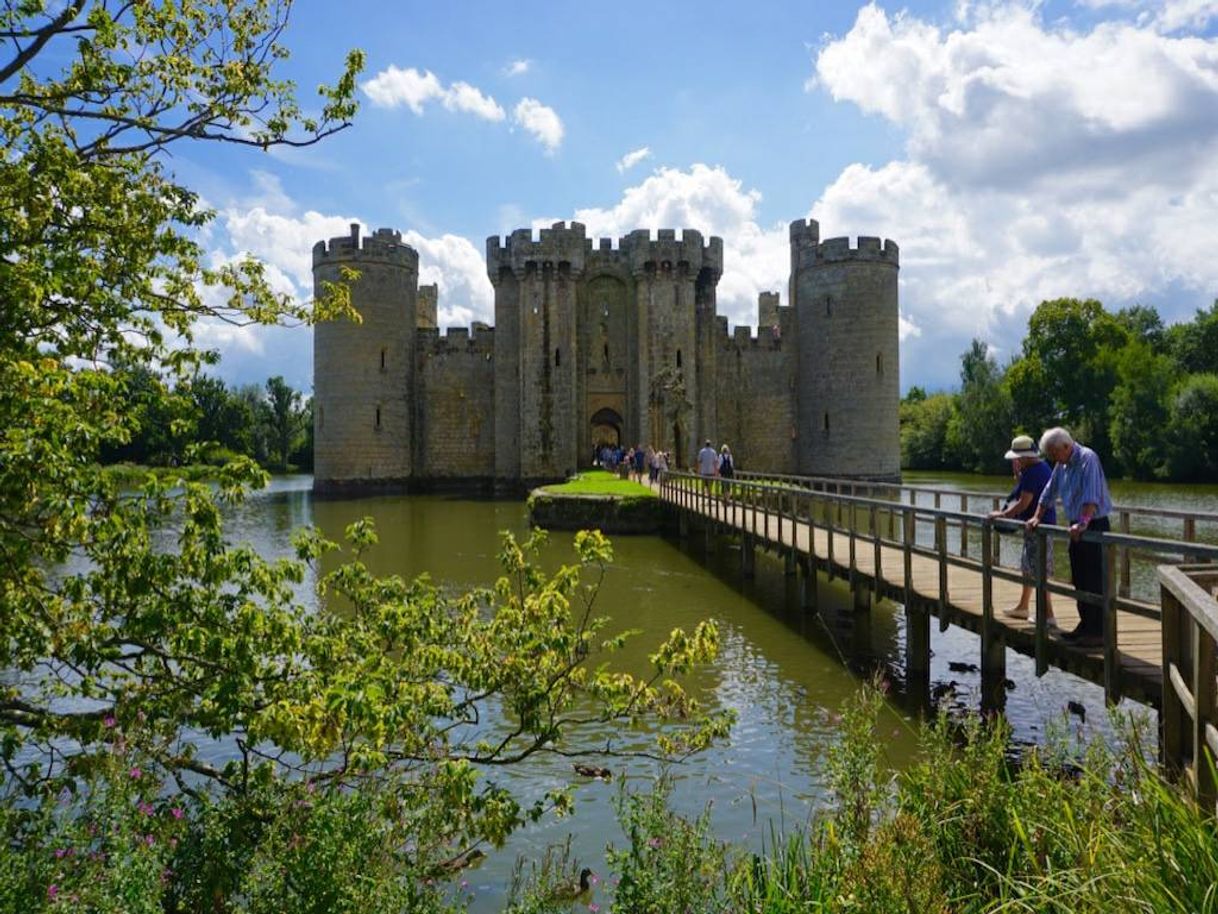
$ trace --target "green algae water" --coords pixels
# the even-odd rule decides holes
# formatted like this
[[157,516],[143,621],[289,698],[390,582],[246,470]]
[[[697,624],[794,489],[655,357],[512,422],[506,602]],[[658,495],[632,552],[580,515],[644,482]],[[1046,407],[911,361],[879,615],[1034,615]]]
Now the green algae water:
[[[729,539],[707,541],[699,534],[686,543],[655,536],[614,538],[615,560],[598,595],[597,614],[610,617],[607,634],[630,628],[642,631],[612,662],[631,672],[646,672],[646,656],[675,626],[690,630],[703,618],[717,621],[722,646],[717,661],[689,678],[685,684],[707,706],[734,709],[738,719],[728,742],[667,770],[675,778],[674,807],[693,815],[710,805],[715,829],[722,839],[755,850],[774,833],[807,823],[827,801],[825,751],[835,743],[836,709],[878,668],[894,688],[882,729],[887,759],[894,768],[905,764],[916,750],[916,717],[903,705],[900,664],[905,636],[900,606],[884,602],[862,618],[852,613],[845,583],[820,581],[820,614],[799,611],[792,577],[785,576],[780,562],[758,551],[756,579],[744,581],[739,574],[739,551]],[[310,477],[281,477],[236,510],[227,528],[232,539],[249,541],[268,557],[288,554],[291,529],[314,523],[330,538],[339,540],[346,525],[365,516],[374,519],[381,542],[364,557],[373,572],[410,578],[425,573],[441,587],[456,592],[491,584],[499,574],[500,530],[528,536],[524,502],[459,500],[414,496],[383,496],[355,499],[313,499]],[[473,897],[471,911],[500,911],[518,858],[539,859],[546,849],[570,841],[573,856],[603,875],[605,845],[623,843],[611,803],[623,780],[630,789],[646,789],[662,767],[650,759],[588,758],[614,771],[613,784],[578,777],[570,759],[545,754],[488,775],[508,782],[526,803],[562,782],[576,784],[574,817],[548,820],[515,834],[508,844],[456,878]],[[1031,660],[1011,653],[1007,673],[1016,685],[1007,698],[1007,714],[1019,740],[1038,741],[1048,721],[1062,720],[1067,701],[1080,702],[1093,711],[1085,724],[1070,718],[1080,737],[1105,729],[1102,690],[1056,670],[1037,680]],[[933,633],[932,685],[958,710],[978,707],[979,676],[950,670],[949,664],[978,662],[977,636],[954,628],[941,633]],[[571,534],[552,533],[542,560],[550,568],[574,560]],[[591,745],[623,748],[639,735],[608,729],[591,737]],[[1001,492],[1006,480],[980,480],[981,491]],[[603,886],[593,901],[603,905],[610,895]],[[921,477],[919,483],[941,485],[945,479]],[[224,746],[216,747],[216,761],[225,757]]]

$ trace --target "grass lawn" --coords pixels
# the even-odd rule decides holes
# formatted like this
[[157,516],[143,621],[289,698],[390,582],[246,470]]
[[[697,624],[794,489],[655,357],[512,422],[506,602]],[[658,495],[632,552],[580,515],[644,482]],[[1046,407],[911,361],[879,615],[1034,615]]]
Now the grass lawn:
[[622,496],[639,496],[656,497],[656,493],[649,486],[632,481],[619,479],[616,474],[601,470],[588,470],[580,473],[572,480],[565,483],[545,486],[542,491],[551,494],[576,494]]

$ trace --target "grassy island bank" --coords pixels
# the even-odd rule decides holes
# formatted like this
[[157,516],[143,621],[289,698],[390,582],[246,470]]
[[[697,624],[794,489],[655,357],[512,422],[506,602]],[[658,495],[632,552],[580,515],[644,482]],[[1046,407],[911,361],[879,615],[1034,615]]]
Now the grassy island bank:
[[611,534],[643,534],[657,532],[662,526],[663,509],[655,491],[646,485],[625,479],[603,470],[582,472],[564,483],[541,487],[532,492],[528,500],[530,523],[536,527],[563,530],[595,528]]

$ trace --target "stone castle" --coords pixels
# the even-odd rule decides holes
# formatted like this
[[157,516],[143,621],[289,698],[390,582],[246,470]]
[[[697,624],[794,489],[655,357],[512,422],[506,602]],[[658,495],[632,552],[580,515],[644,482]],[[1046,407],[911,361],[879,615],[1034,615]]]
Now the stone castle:
[[389,228],[361,238],[359,228],[313,247],[314,283],[339,282],[344,266],[360,271],[351,297],[363,320],[320,323],[314,330],[315,488],[320,491],[389,487],[507,492],[563,477],[590,464],[600,444],[647,445],[672,452],[675,466],[688,466],[704,440],[730,444],[738,467],[772,472],[882,479],[899,478],[898,246],[874,237],[820,239],[815,220],[791,223],[788,306],[775,291],[760,294],[757,333],[742,325],[729,335],[727,318],[716,314],[716,288],[723,269],[723,241],[689,230],[634,231],[617,241],[588,239],[583,225],[558,223],[535,236],[527,228],[487,240],[487,270],[495,292],[495,326],[437,329],[437,287],[418,284],[418,254]]

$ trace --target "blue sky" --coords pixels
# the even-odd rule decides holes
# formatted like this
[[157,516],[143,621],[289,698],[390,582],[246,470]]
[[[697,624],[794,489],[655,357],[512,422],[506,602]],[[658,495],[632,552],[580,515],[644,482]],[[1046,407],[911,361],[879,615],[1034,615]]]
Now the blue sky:
[[[876,4],[808,3],[423,4],[354,2],[341,6],[304,0],[294,7],[285,40],[294,55],[286,67],[307,105],[313,86],[338,74],[348,47],[367,52],[356,122],[342,134],[305,150],[193,149],[175,156],[172,167],[219,212],[205,239],[216,261],[248,252],[266,260],[281,289],[307,299],[311,245],[357,221],[367,228],[396,227],[420,253],[422,280],[439,282],[442,324],[491,319],[491,292],[483,262],[486,236],[576,217],[592,234],[617,236],[635,228],[694,228],[724,237],[726,262],[718,309],[734,323],[754,323],[757,291],[786,289],[788,221],[809,216],[820,219],[822,237],[865,234],[892,238],[901,245],[902,383],[945,389],[957,383],[958,357],[973,336],[984,338],[1003,361],[1017,349],[1028,315],[1040,300],[1063,295],[1098,297],[1111,307],[1137,302],[1155,305],[1168,321],[1184,319],[1218,297],[1218,0]],[[204,327],[200,340],[222,351],[221,376],[238,384],[281,373],[298,388],[311,386],[311,334],[307,328],[263,330]]]

